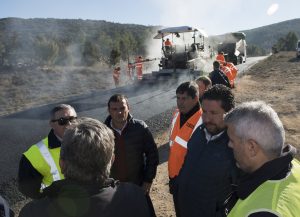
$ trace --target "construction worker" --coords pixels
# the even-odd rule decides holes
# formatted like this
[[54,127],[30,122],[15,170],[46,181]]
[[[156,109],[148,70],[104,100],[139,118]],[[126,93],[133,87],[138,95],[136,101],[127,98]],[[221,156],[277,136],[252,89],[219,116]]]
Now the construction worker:
[[134,65],[133,64],[129,62],[127,68],[127,73],[128,81],[133,81],[133,73]]
[[234,78],[232,74],[231,69],[227,66],[226,62],[223,62],[223,64],[220,64],[220,68],[222,72],[226,75],[230,83],[231,88],[235,87],[234,86]]
[[231,62],[226,62],[226,66],[228,66],[231,70],[232,75],[234,79],[236,78],[238,71],[237,67]]
[[201,116],[202,112],[199,102],[199,93],[198,86],[195,81],[181,83],[176,90],[177,104],[178,109],[175,111],[171,125],[169,142],[170,150],[168,162],[169,182],[170,193],[173,195],[173,199],[176,213],[177,217],[179,216],[178,198],[177,197],[178,188],[177,177],[179,173],[184,162],[185,157],[187,150],[187,144],[192,135],[194,131],[202,122]]
[[18,185],[20,192],[27,196],[31,198],[40,198],[42,195],[42,190],[46,187],[50,186],[52,182],[63,179],[64,177],[61,172],[61,169],[59,165],[59,160],[61,145],[62,138],[67,127],[76,121],[77,115],[74,108],[70,105],[64,104],[60,104],[52,109],[50,113],[50,119],[49,123],[52,129],[46,138],[37,143],[33,145],[22,155],[19,166],[18,179]]
[[220,67],[220,63],[218,61],[214,61],[213,64],[214,71],[210,72],[209,77],[211,79],[212,83],[213,86],[217,84],[222,84],[230,88],[231,88],[230,82],[227,76],[221,71]]
[[168,37],[165,42],[164,40],[164,44],[165,50],[167,53],[171,53],[172,44],[170,40],[169,39]]
[[142,56],[138,56],[140,57],[136,58],[135,68],[136,70],[136,74],[137,78],[139,81],[142,80],[143,76],[143,60]]
[[113,77],[115,85],[115,87],[118,87],[120,83],[120,76],[121,72],[120,71],[120,67],[115,67],[113,73]]
[[218,52],[218,55],[216,57],[216,61],[221,62],[219,63],[224,63],[225,61],[224,52]]
[[225,116],[225,122],[229,138],[228,146],[233,149],[234,156],[237,166],[246,173],[239,182],[235,189],[226,201],[226,214],[229,211],[228,217],[243,217],[248,216],[259,217],[277,217],[281,216],[288,217],[294,217],[299,216],[300,198],[300,166],[299,161],[294,158],[298,150],[291,145],[285,144],[285,131],[282,123],[279,118],[277,113],[268,105],[264,102],[260,101],[242,103]]

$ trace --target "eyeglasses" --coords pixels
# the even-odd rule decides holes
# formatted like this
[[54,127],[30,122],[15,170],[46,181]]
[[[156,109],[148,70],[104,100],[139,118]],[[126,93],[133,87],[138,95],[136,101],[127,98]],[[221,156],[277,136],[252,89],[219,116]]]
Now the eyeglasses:
[[62,126],[69,124],[67,123],[73,122],[78,118],[76,117],[70,116],[72,117],[62,117],[58,119],[51,120],[51,122],[58,122],[59,125]]

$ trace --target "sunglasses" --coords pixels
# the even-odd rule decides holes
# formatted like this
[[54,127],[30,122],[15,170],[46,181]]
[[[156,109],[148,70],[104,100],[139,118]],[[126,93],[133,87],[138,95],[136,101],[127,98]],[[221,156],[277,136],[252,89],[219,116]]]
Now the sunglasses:
[[69,124],[70,122],[74,122],[77,118],[78,117],[74,117],[70,116],[72,117],[62,117],[58,119],[51,120],[51,122],[58,122],[59,125],[62,126]]

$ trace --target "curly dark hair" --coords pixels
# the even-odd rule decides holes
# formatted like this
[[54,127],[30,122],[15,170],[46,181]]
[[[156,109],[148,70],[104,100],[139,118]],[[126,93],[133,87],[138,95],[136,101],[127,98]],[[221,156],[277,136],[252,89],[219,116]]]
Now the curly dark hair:
[[202,100],[212,100],[221,101],[221,107],[225,110],[223,111],[228,112],[235,107],[235,101],[234,96],[230,88],[227,87],[221,84],[215,84],[217,85],[213,85],[212,88],[208,89],[204,94],[202,97]]

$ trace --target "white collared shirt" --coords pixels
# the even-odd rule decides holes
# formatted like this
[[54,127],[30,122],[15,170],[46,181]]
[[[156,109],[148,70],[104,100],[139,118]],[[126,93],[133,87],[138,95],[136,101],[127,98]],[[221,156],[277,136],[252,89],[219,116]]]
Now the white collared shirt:
[[206,128],[204,128],[205,136],[207,140],[207,142],[214,140],[220,137],[225,131],[226,130],[224,130],[218,134],[216,135],[212,135],[208,132]]
[[126,126],[127,124],[127,120],[126,122],[122,128],[123,129],[118,129],[113,126],[112,120],[111,118],[110,125],[120,136],[122,133],[122,132]]

